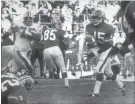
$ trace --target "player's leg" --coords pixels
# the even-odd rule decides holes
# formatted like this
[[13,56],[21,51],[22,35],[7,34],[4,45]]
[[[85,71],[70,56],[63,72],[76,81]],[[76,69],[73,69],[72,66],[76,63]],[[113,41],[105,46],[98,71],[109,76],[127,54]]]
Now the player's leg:
[[109,49],[104,52],[102,52],[99,58],[99,61],[95,69],[96,76],[96,80],[93,92],[88,94],[88,95],[93,96],[99,95],[100,91],[100,89],[102,82],[104,78],[104,72],[107,67],[108,69],[108,65],[112,64],[111,63],[111,59],[108,57],[110,57],[109,53],[111,49],[112,48]]
[[40,75],[42,78],[43,74],[43,66],[44,68],[43,61],[43,50],[42,49],[38,49],[38,59],[40,67]]
[[13,45],[8,45],[10,46],[2,46],[1,57],[2,62],[1,60],[1,67],[3,71],[7,66],[8,64],[12,59],[14,57],[12,55],[12,51]]
[[78,65],[82,63],[82,57],[83,51],[84,41],[83,34],[82,37],[79,41],[79,44],[77,57],[78,63],[77,62]]
[[123,67],[122,74],[123,78],[126,78],[127,76],[127,70],[129,65],[128,62],[130,53],[128,53],[124,55],[124,69]]
[[32,53],[30,59],[31,62],[34,67],[34,64],[37,58],[37,49],[33,48],[35,49],[32,49]]
[[[135,41],[133,39],[132,44],[128,45],[128,49],[130,49],[132,51],[133,50],[134,57],[135,57]],[[134,67],[134,76],[135,74],[135,64],[133,65]],[[135,58],[132,59],[134,59],[134,63],[135,62]]]
[[53,54],[55,53],[52,53],[52,48],[47,48],[49,49],[45,49],[43,53],[44,57],[44,61],[46,62],[47,67],[48,67],[50,72],[51,72],[50,76],[53,77],[54,75],[55,70],[57,70],[57,68],[52,55]]
[[119,77],[117,77],[120,72],[120,62],[117,56],[115,56],[113,61],[115,61],[115,63],[111,64],[110,65],[105,71],[106,72],[104,72],[107,77],[109,77],[110,80],[115,81],[119,88],[122,93],[123,97],[125,94],[125,86],[121,80],[120,81]]
[[55,54],[53,54],[53,57],[57,66],[62,72],[62,76],[64,80],[65,86],[69,86],[68,78],[67,71],[65,65],[64,59],[61,51],[59,47],[55,47],[54,50],[55,50]]
[[16,62],[16,66],[20,68],[14,71],[17,71],[18,73],[19,69],[25,69],[26,73],[31,74],[35,73],[34,72],[34,68],[32,64],[31,63],[30,58],[31,52],[31,48],[30,50],[29,48],[27,52],[23,52],[17,51],[14,47],[13,51],[12,55],[13,54],[14,61],[14,65]]
[[131,51],[130,60],[129,58],[131,65],[131,72],[134,76],[135,64],[134,66],[135,60],[135,49],[134,47]]
[[105,63],[100,72],[98,73],[97,73],[96,77],[96,81],[94,89],[94,91],[92,91],[96,94],[99,94],[100,93],[100,89],[102,82],[104,78],[104,72],[107,68],[108,71],[108,67],[109,68],[111,63],[111,59],[109,58],[108,58]]
[[128,73],[128,77],[132,77],[133,73],[133,66],[134,62],[133,61],[135,60],[132,59],[133,55],[132,57],[130,53],[129,59],[129,63],[128,70],[129,68]]
[[[131,43],[133,44],[130,44],[126,45],[128,44],[124,45],[123,46],[120,50],[120,54],[124,56],[124,55],[132,50],[134,50],[133,54],[134,52],[134,57],[135,57],[135,41],[134,40],[132,41],[131,39]],[[133,65],[134,67],[134,69],[135,70],[135,66],[135,64]],[[134,59],[133,57],[134,61],[135,61],[135,58]],[[134,74],[135,76],[135,71]]]
[[[96,75],[96,80],[95,85],[93,91],[93,92],[88,93],[87,96],[91,96],[95,97],[96,96],[100,96],[100,89],[102,82],[104,78],[104,73],[102,73],[100,72],[99,74],[99,71]],[[106,63],[102,69],[105,70],[107,67],[108,69],[108,65],[110,64],[110,59],[107,59]]]
[[32,66],[33,64],[34,70],[34,77],[36,77],[35,69],[34,65],[37,58],[37,52],[35,48],[33,50],[32,48],[32,53],[30,59]]

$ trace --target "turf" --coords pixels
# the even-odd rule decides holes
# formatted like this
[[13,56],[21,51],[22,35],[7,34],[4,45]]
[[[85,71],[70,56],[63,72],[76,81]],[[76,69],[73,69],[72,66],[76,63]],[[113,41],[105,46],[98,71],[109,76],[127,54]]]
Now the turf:
[[65,88],[63,85],[63,80],[61,79],[57,80],[53,79],[37,79],[38,83],[39,84],[36,84],[32,91],[29,92],[29,104],[135,104],[134,98],[135,100],[135,94],[134,89],[135,83],[133,82],[125,82],[126,86],[126,96],[121,96],[121,94],[118,89],[118,87],[115,82],[109,81],[104,81],[101,88],[101,96],[99,97],[94,97],[96,98],[86,96],[86,94],[92,90],[94,86],[94,81],[91,80],[87,78],[83,79],[75,80],[70,80],[69,82],[71,86],[71,88]]

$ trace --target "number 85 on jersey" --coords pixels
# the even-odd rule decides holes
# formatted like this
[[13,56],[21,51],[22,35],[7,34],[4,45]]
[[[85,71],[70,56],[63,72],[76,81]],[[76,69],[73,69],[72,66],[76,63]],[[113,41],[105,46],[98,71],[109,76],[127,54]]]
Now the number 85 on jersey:
[[45,30],[42,35],[41,40],[46,40],[44,41],[49,40],[53,41],[56,40],[56,34],[54,33],[58,30]]

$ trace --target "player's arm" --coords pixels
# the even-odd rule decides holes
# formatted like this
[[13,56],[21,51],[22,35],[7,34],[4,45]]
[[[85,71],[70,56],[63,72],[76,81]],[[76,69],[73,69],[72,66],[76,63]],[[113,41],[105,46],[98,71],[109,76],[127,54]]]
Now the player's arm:
[[[135,10],[133,9],[135,6],[135,1],[131,1],[127,6],[126,10],[125,15],[128,25],[127,28],[128,26],[128,35],[127,33],[128,39],[124,41],[124,42],[120,48],[120,54],[123,56],[127,53],[131,51],[135,45],[135,41],[134,43],[135,37],[135,15],[134,14]],[[129,44],[128,40],[133,41]]]
[[85,42],[84,40],[85,45],[89,48],[92,48],[96,46],[96,42],[94,38],[91,33],[88,32],[89,26],[89,25],[86,26],[85,35]]
[[31,38],[35,40],[40,41],[41,37],[40,33],[41,34],[42,33],[36,32],[32,32],[31,37]]
[[9,32],[4,32],[3,28],[1,31],[1,32],[3,35],[1,37],[2,41],[3,40],[10,36],[11,33]]
[[66,33],[65,31],[61,30],[60,35],[59,33],[59,38],[61,42],[62,45],[63,43],[63,47],[65,48],[66,51],[68,49],[69,45],[69,44],[66,37],[64,37]]
[[15,26],[15,23],[12,23],[11,27],[7,30],[9,31],[4,31],[6,30],[2,29],[1,32],[3,35],[1,37],[2,40],[6,39],[8,37],[14,33],[18,30],[19,30],[19,28],[16,24]]
[[[131,30],[132,28],[135,32],[135,8],[134,10],[135,6],[135,1],[132,1],[128,4],[127,9],[127,10],[125,14],[126,19],[128,23],[131,27]],[[132,32],[133,32],[133,31],[132,30]]]
[[33,30],[29,31],[28,30],[28,29],[24,31],[23,36],[25,36],[31,39],[39,41],[41,40],[41,32],[42,28],[36,27],[35,28],[36,30],[31,31]]
[[135,8],[134,10],[135,6],[135,1],[132,1],[128,4],[127,9],[127,10],[125,14],[126,19],[129,25],[128,28],[128,35],[129,39],[133,40],[132,39],[134,38],[135,40]]

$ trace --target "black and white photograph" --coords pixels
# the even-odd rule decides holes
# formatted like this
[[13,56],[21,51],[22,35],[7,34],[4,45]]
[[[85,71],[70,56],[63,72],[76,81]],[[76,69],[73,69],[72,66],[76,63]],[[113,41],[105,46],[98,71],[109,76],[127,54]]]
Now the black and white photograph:
[[135,104],[135,0],[58,0],[1,0],[1,17],[0,21],[1,25],[1,74],[1,104]]

